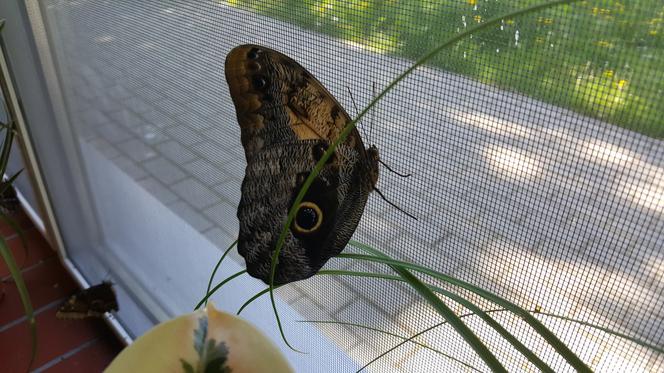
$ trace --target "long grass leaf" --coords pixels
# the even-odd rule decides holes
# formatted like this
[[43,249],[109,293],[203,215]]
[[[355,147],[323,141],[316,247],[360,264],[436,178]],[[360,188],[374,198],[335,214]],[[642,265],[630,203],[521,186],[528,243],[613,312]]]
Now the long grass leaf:
[[36,356],[37,350],[37,340],[36,321],[33,308],[31,303],[29,294],[21,273],[7,244],[4,238],[0,237],[0,254],[5,262],[16,285],[21,301],[23,305],[31,336],[31,340],[32,344],[31,349],[31,356],[28,365],[28,370],[32,365]]
[[[459,295],[438,287],[432,285],[426,284],[429,289],[445,296],[460,304],[470,310],[472,314],[479,316],[485,322],[490,326],[505,339],[516,349],[520,352],[532,363],[543,372],[553,373],[553,369],[550,367],[531,350],[520,341],[487,313],[479,307]],[[334,273],[339,275],[364,276],[366,272],[356,272],[339,270]],[[399,277],[377,276],[374,274],[366,277],[377,277],[389,280],[406,281],[405,279]]]
[[[225,258],[233,248],[238,242],[238,240],[235,240],[224,252],[215,266],[210,276],[206,291],[206,297],[210,293],[210,288],[217,271]],[[206,306],[207,304],[207,298],[206,298],[205,303]]]
[[[402,279],[406,282],[443,317],[470,346],[494,372],[507,371],[496,357],[471,329],[466,326],[458,315],[433,293],[431,289],[420,280],[407,270],[400,266],[390,265],[391,268],[400,275]],[[364,248],[364,250],[371,252],[376,255],[389,258],[386,254],[384,254],[377,250],[370,248]],[[479,311],[479,307],[475,307],[472,303],[464,300],[466,304],[469,304]],[[374,359],[362,368],[363,369],[376,360]]]
[[[552,332],[526,310],[503,298],[486,290],[431,269],[426,267],[411,263],[391,259],[380,256],[359,254],[340,254],[336,257],[343,258],[349,258],[377,262],[389,265],[399,266],[429,275],[437,279],[460,287],[473,292],[511,311],[519,316],[526,322],[552,346],[570,365],[579,371],[590,372],[590,368],[573,352]],[[362,243],[351,240],[350,244],[361,249],[382,254],[382,253]]]
[[[599,330],[608,334],[619,337],[664,354],[664,348],[649,343],[639,339],[598,325],[556,314],[532,310],[525,310],[531,314],[555,318]],[[376,278],[402,282],[406,282],[401,277],[393,275],[378,273],[356,271],[338,270],[321,270],[316,275],[354,276],[352,277]],[[427,284],[427,286],[433,291],[449,297],[465,306],[460,296],[433,285]],[[238,315],[249,305],[259,297],[269,292],[269,286],[253,296],[243,304],[237,312]],[[472,312],[458,317],[465,317],[475,315],[481,317],[482,313],[488,314],[500,312],[511,312],[513,311],[503,308],[484,311],[480,309],[481,313],[474,314],[476,313]],[[286,285],[280,285],[274,288],[279,288]],[[443,322],[438,325],[443,325],[447,322]]]
[[[556,0],[527,7],[489,19],[483,23],[470,27],[445,41],[427,53],[394,79],[377,95],[371,101],[358,115],[355,119],[346,125],[339,135],[322,155],[304,182],[292,204],[272,255],[269,285],[270,283],[270,300],[281,337],[285,344],[293,350],[300,352],[292,347],[285,336],[273,294],[274,280],[278,259],[289,229],[294,219],[298,207],[311,185],[339,144],[343,142],[355,127],[358,122],[389,92],[417,68],[425,63],[445,48],[454,44],[472,34],[498,24],[503,20],[515,18],[525,14],[533,13],[541,10],[578,1],[580,0]],[[579,364],[572,364],[576,367]]]
[[3,141],[2,148],[0,151],[0,178],[5,174],[8,162],[9,157],[11,152],[12,143],[15,135],[14,131],[14,125],[12,121],[10,121],[7,128],[5,130],[5,137]]
[[[11,217],[0,212],[0,217],[5,223],[9,225],[18,236],[24,251],[24,260],[27,260],[29,257],[29,247],[27,243],[27,238],[23,230],[15,220]],[[20,268],[23,265],[19,265]]]
[[22,173],[23,169],[17,171],[14,175],[8,178],[7,180],[0,182],[0,195],[1,195],[6,191],[9,189],[9,188],[20,174]]
[[[340,321],[301,320],[297,322],[321,324],[335,324],[355,327],[377,332],[394,337],[402,339],[403,342],[381,354],[375,359],[359,370],[361,370],[367,367],[368,365],[384,356],[398,347],[409,342],[439,354],[456,362],[466,367],[467,368],[477,372],[482,372],[482,371],[465,362],[428,345],[417,341],[414,339],[433,328],[429,328],[410,337],[406,337],[384,330],[360,324]],[[446,321],[433,326],[436,327],[446,324]],[[461,315],[460,319],[467,315]]]
[[202,305],[206,303],[209,297],[210,297],[218,290],[224,285],[233,279],[247,272],[246,270],[242,270],[228,277],[221,282],[217,285],[203,297],[195,307],[194,310],[198,310]]

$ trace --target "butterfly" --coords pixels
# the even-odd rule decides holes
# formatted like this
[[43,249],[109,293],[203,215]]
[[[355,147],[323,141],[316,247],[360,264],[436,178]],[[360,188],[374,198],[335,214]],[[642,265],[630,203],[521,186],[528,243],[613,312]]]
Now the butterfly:
[[[270,283],[271,257],[292,205],[303,183],[323,154],[351,119],[338,101],[302,66],[284,54],[265,47],[254,45],[241,45],[230,51],[225,62],[225,74],[241,131],[241,139],[247,163],[237,214],[239,222],[238,252],[244,257],[249,275]],[[274,281],[277,285],[308,278],[315,274],[329,259],[342,251],[354,232],[362,215],[369,195],[375,188],[378,178],[379,153],[375,146],[365,148],[358,130],[354,129],[344,141],[338,145],[311,186],[300,204],[279,256]]]
[[85,289],[70,297],[56,312],[56,317],[62,319],[82,319],[88,317],[102,317],[107,312],[118,311],[119,308],[115,293],[111,283],[105,281],[100,284]]

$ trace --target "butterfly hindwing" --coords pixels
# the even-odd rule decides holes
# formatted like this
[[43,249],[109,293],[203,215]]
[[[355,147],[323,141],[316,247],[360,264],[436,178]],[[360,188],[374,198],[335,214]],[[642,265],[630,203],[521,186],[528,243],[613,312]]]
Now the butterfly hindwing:
[[[248,160],[237,213],[240,225],[238,252],[246,259],[248,273],[269,283],[271,256],[290,209],[303,183],[323,154],[350,121],[346,112],[324,87],[300,65],[285,55],[267,48],[253,45],[245,45],[233,48],[226,60],[226,75],[241,131],[241,140]],[[296,216],[281,251],[274,283],[280,284],[303,279],[312,276],[332,257],[343,250],[358,224],[369,194],[373,189],[378,176],[378,156],[376,148],[365,149],[358,132],[355,128],[343,143],[339,144],[298,207]]]

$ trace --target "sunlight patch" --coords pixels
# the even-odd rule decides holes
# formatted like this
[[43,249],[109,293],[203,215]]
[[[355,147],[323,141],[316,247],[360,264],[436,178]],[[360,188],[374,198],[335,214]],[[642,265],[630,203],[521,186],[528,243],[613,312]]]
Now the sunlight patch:
[[583,157],[592,161],[597,161],[598,159],[616,164],[620,164],[626,162],[630,162],[635,161],[631,151],[613,144],[597,140],[592,140],[584,143]]
[[455,111],[452,115],[456,120],[467,125],[479,128],[500,135],[512,135],[525,138],[529,138],[531,134],[530,130],[514,122],[483,113],[472,113]]
[[659,213],[664,213],[664,187],[661,183],[641,182],[629,182],[623,181],[621,187],[618,192],[618,196],[624,197],[641,206]]
[[491,169],[496,172],[501,176],[511,179],[526,180],[534,180],[542,174],[542,165],[540,161],[533,156],[527,155],[522,151],[514,150],[503,146],[493,145],[488,145],[484,151],[484,156],[488,159]]

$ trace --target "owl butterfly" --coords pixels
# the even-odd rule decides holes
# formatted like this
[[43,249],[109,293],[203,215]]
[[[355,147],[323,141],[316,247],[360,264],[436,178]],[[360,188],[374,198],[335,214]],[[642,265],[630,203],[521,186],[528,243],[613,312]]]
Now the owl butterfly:
[[62,319],[81,319],[89,317],[102,317],[106,312],[117,311],[119,309],[115,293],[110,282],[106,282],[87,288],[72,296],[57,310],[56,317]]
[[[303,183],[323,154],[350,121],[350,117],[320,82],[294,60],[276,51],[257,45],[242,45],[233,49],[226,58],[225,73],[241,130],[241,141],[244,148],[247,163],[237,214],[239,221],[238,251],[245,259],[248,273],[268,283],[270,279],[271,257],[292,205]],[[355,128],[342,144],[338,145],[297,208],[297,212],[279,256],[274,284],[282,284],[307,278],[315,274],[329,259],[342,251],[358,225],[370,192],[374,190],[378,177],[378,151],[373,145],[366,150],[358,132]]]

